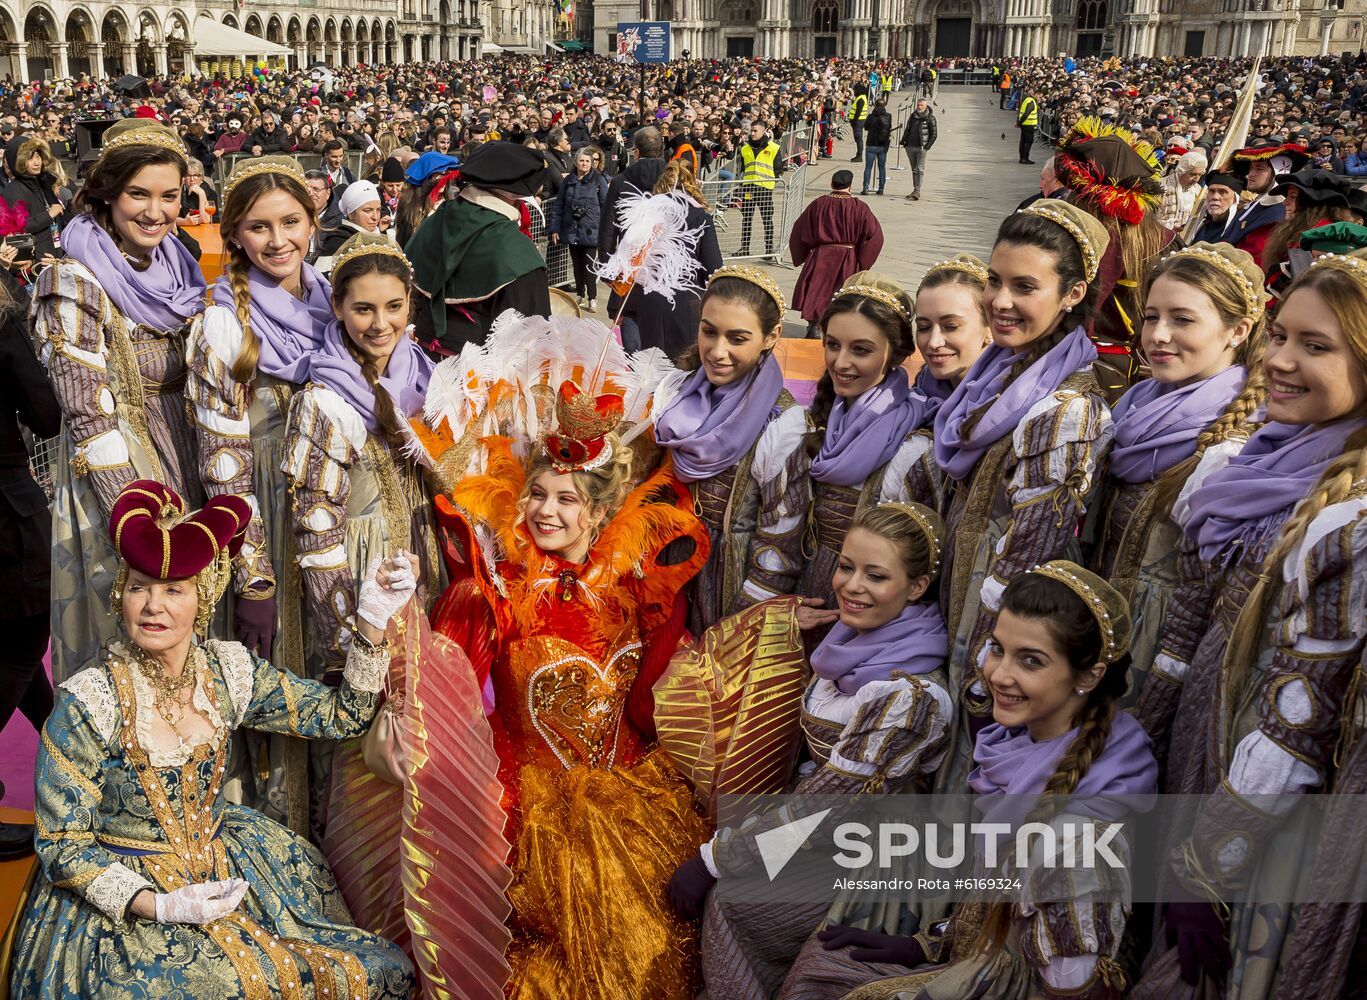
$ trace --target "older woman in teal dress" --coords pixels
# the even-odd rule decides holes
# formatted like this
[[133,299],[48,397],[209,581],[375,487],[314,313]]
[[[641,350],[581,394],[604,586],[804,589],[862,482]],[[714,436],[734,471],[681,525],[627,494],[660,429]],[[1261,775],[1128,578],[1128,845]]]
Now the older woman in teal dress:
[[343,739],[364,733],[376,711],[389,656],[383,628],[417,588],[412,563],[401,556],[373,564],[361,590],[356,636],[340,687],[332,689],[277,668],[237,643],[199,638],[231,575],[231,557],[241,546],[252,508],[239,496],[219,496],[188,517],[176,492],[145,479],[126,486],[111,512],[110,533],[122,561],[113,593],[126,638],[108,643],[98,663],[64,681],[42,735],[37,765],[36,842],[40,868],[15,941],[11,989],[14,998],[152,997],[182,1000],[283,997],[376,999],[409,997],[415,984],[410,963],[394,945],[354,926],[324,860],[315,847],[253,810],[228,804],[220,797],[234,728],[244,727],[317,739]]

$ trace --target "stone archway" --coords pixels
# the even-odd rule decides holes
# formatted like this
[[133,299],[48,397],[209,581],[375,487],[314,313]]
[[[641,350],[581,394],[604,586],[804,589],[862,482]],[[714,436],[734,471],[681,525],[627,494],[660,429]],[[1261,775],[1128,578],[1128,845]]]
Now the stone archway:
[[813,55],[818,58],[835,56],[838,52],[840,25],[840,9],[837,0],[814,0],[811,9],[811,22],[813,38]]
[[262,21],[259,15],[253,13],[247,17],[244,28],[245,32],[259,38],[264,37],[264,30]]
[[309,19],[305,31],[306,55],[305,61],[306,65],[310,65],[322,58],[323,48],[323,29],[320,20],[315,16]]
[[89,13],[82,9],[78,8],[71,11],[67,18],[64,36],[67,48],[67,75],[78,78],[81,74],[98,75],[99,67],[94,66],[95,42],[94,23]]
[[101,22],[100,36],[103,52],[103,71],[106,76],[118,77],[130,71],[130,67],[126,59],[126,49],[130,42],[128,25],[122,12],[115,7],[106,13]]
[[59,37],[56,19],[47,7],[35,6],[30,9],[25,18],[23,39],[27,46],[27,62],[28,78],[32,80],[41,80],[55,71],[53,46]]
[[192,43],[188,21],[183,13],[175,10],[166,21],[166,37],[168,72],[181,73],[188,71],[187,59]]
[[1108,0],[1079,0],[1075,22],[1076,36],[1075,52],[1080,57],[1100,55],[1103,36],[1107,25],[1108,13]]

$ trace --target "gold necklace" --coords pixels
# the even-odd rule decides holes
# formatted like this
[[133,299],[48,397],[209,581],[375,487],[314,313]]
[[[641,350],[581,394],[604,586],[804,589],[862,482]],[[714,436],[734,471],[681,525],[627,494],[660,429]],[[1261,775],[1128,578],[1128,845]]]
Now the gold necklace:
[[153,706],[158,714],[180,741],[184,743],[184,735],[179,728],[187,711],[199,673],[198,648],[192,648],[180,675],[174,678],[168,677],[164,667],[158,660],[135,646],[134,656],[154,692]]

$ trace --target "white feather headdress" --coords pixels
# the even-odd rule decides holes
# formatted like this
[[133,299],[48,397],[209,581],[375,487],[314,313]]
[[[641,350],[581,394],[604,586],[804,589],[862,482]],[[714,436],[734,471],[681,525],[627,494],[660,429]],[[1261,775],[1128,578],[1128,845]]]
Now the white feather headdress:
[[657,195],[634,193],[622,196],[618,201],[618,226],[623,231],[616,251],[596,267],[597,274],[605,281],[636,285],[645,291],[660,294],[673,306],[678,291],[701,291],[701,286],[695,279],[701,270],[695,257],[696,248],[703,231],[702,227],[690,228],[687,222],[688,210],[693,201],[676,191]]

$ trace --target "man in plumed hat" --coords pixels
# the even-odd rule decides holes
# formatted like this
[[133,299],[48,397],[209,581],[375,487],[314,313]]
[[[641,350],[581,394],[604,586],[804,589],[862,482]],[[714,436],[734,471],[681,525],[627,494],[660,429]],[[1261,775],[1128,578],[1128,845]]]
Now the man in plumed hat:
[[458,353],[466,342],[483,342],[496,318],[506,309],[515,309],[523,315],[551,316],[548,278],[543,258],[527,234],[529,218],[524,199],[535,195],[543,186],[546,164],[539,152],[510,142],[494,141],[479,145],[461,167],[461,190],[457,198],[444,202],[417,230],[404,249],[413,264],[416,287],[428,301],[419,305],[415,319],[416,335],[426,350],[438,357]]
[[1247,191],[1254,199],[1239,211],[1236,226],[1228,241],[1248,252],[1263,269],[1277,262],[1263,262],[1263,250],[1273,230],[1285,217],[1284,196],[1272,192],[1278,175],[1290,173],[1307,165],[1310,156],[1302,146],[1274,141],[1257,147],[1248,147],[1235,151],[1231,170],[1244,178]]

